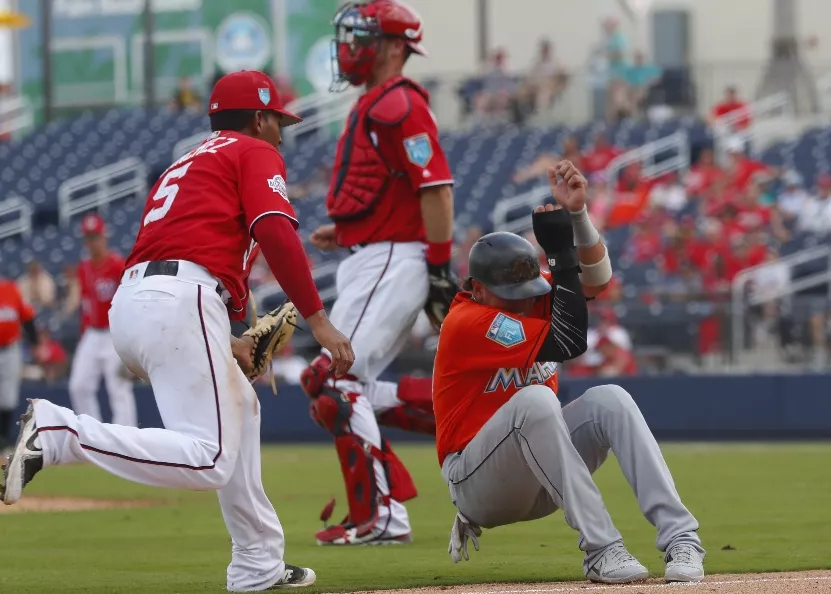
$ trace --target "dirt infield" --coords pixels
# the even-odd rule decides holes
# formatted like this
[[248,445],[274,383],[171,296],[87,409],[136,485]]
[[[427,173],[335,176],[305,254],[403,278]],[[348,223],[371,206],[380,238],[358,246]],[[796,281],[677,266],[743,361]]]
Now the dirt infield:
[[650,580],[642,583],[616,586],[595,584],[587,582],[569,582],[518,584],[493,584],[434,587],[404,590],[376,591],[372,594],[569,594],[619,592],[627,594],[664,594],[678,591],[707,594],[808,594],[831,593],[831,571],[808,571],[802,572],[763,574],[719,575],[708,576],[702,583],[667,584],[660,580]]
[[0,514],[9,513],[44,512],[66,512],[96,510],[137,508],[151,506],[153,502],[145,500],[114,500],[68,497],[27,496],[12,506],[0,505]]

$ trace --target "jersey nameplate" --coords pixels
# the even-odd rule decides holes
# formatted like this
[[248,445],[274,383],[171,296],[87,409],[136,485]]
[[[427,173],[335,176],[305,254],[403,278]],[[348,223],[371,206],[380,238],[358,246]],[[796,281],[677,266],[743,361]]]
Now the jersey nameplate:
[[498,313],[494,319],[486,335],[489,339],[507,348],[515,346],[524,342],[526,338],[522,324],[517,320],[507,316],[502,313]]

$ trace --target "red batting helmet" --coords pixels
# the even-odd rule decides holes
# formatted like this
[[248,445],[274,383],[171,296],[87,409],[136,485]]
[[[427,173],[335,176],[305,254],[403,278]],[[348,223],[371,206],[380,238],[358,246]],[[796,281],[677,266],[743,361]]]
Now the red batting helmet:
[[423,29],[421,20],[415,11],[405,4],[396,0],[376,0],[372,2],[356,3],[348,3],[337,12],[332,22],[335,28],[335,36],[332,47],[334,79],[333,90],[343,83],[359,86],[366,82],[371,72],[380,42],[384,38],[402,38],[411,52],[423,55],[427,54],[426,50],[421,44]]

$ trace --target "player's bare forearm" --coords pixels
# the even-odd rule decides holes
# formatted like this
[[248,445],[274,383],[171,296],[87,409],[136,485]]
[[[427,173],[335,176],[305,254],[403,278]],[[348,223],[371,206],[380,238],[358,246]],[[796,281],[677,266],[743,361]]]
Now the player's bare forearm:
[[425,188],[421,190],[421,210],[425,228],[426,239],[428,243],[443,243],[451,241],[453,236],[454,205],[452,185],[442,185]]
[[579,261],[582,269],[581,279],[585,296],[591,299],[603,292],[608,286],[611,279],[611,265],[608,255],[608,250],[593,225],[587,211],[584,210],[581,214],[572,214]]

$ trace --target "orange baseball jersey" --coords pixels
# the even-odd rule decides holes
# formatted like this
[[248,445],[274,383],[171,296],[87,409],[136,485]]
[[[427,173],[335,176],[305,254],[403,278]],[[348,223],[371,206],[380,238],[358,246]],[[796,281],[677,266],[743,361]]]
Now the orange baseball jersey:
[[[433,371],[433,402],[437,428],[436,441],[440,465],[450,453],[463,450],[495,412],[521,388],[536,384],[546,384],[556,392],[558,388],[557,364],[534,362],[550,328],[551,318],[550,294],[539,298],[531,315],[525,317],[474,302],[469,293],[458,293],[442,325]],[[543,272],[549,279],[551,274]]]
[[124,268],[124,258],[114,253],[110,253],[101,263],[95,263],[89,259],[82,260],[78,266],[78,275],[81,298],[81,332],[88,328],[103,329],[109,329],[109,322],[108,315],[112,299],[119,284]]
[[29,304],[25,302],[16,284],[12,280],[0,279],[0,348],[5,348],[17,342],[21,336],[21,324],[33,320],[35,316],[34,310]]
[[287,196],[286,170],[282,156],[274,147],[263,141],[235,132],[214,132],[201,146],[185,155],[168,168],[150,191],[135,245],[127,260],[127,267],[146,261],[182,259],[199,264],[220,280],[230,295],[229,312],[234,320],[244,319],[248,294],[247,280],[258,246],[251,236],[251,230],[258,219],[269,214],[285,215],[297,229],[298,221]]

